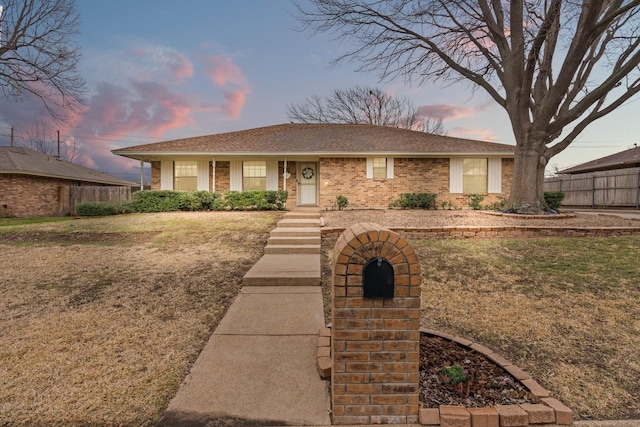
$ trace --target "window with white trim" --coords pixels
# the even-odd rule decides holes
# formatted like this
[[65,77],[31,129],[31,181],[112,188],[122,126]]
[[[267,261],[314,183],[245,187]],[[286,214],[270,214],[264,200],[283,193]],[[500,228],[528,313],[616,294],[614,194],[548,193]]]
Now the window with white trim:
[[242,165],[242,172],[243,186],[242,191],[264,190],[263,191],[267,189],[267,166],[265,161],[245,161]]
[[387,176],[387,159],[384,157],[373,157],[373,179],[385,179]]
[[465,158],[463,161],[463,194],[487,194],[488,190],[488,158]]
[[394,157],[367,157],[366,160],[366,179],[394,179]]
[[189,191],[197,191],[197,161],[174,161],[174,177],[173,188],[174,190]]

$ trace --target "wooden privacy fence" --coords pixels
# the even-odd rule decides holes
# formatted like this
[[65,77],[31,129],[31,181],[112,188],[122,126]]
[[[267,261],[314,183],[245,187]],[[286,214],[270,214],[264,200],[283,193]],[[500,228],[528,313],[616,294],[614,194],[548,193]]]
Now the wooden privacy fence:
[[545,179],[544,191],[563,191],[565,195],[562,205],[566,206],[587,207],[634,207],[640,210],[640,168],[624,169],[569,175],[563,175]]
[[118,202],[130,200],[132,192],[130,187],[100,186],[61,186],[59,189],[59,215],[66,215],[75,214],[75,207],[77,203],[86,202]]

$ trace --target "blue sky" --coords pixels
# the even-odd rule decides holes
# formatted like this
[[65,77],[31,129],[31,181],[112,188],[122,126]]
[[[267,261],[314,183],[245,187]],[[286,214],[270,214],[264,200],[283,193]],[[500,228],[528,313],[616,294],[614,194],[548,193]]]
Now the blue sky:
[[[78,142],[88,157],[86,165],[134,181],[139,175],[139,163],[111,155],[110,150],[127,146],[185,137],[239,130],[288,122],[286,111],[288,105],[301,102],[313,95],[327,96],[334,88],[347,88],[357,84],[375,86],[394,94],[404,96],[442,118],[450,136],[514,144],[506,114],[480,90],[474,91],[466,84],[443,88],[437,85],[409,86],[404,81],[380,82],[377,75],[354,72],[358,65],[346,63],[332,69],[329,63],[348,48],[348,41],[333,41],[330,34],[300,33],[295,8],[290,0],[187,0],[180,2],[157,0],[76,0],[81,19],[81,34],[77,39],[82,51],[81,72],[88,84],[89,94],[84,112],[69,126],[56,126],[65,140],[72,138]],[[550,161],[550,166],[564,168],[627,149],[640,141],[636,136],[638,103],[634,100],[607,117],[590,126],[573,145]],[[9,127],[14,126],[18,138],[41,109],[30,100],[18,104],[4,100],[0,104],[0,145],[8,145]]]

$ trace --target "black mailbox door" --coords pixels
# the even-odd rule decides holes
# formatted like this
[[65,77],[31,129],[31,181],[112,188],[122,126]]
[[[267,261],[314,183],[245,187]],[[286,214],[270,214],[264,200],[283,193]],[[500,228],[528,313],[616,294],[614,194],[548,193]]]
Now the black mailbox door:
[[363,272],[363,298],[394,298],[394,271],[392,265],[385,259],[381,257],[377,257],[370,260],[365,264]]

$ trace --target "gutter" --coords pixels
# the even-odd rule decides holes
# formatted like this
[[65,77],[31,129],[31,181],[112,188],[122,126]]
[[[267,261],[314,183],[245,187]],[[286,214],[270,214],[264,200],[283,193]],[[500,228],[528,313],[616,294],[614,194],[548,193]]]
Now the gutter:
[[321,151],[299,152],[231,152],[175,151],[147,152],[125,151],[116,150],[112,152],[113,154],[126,157],[132,156],[145,157],[152,157],[161,156],[165,157],[174,156],[235,156],[240,157],[253,156],[272,157],[295,156],[306,157],[310,156],[327,157],[412,157],[431,157],[470,156],[515,157],[515,152],[354,152],[325,152]]

